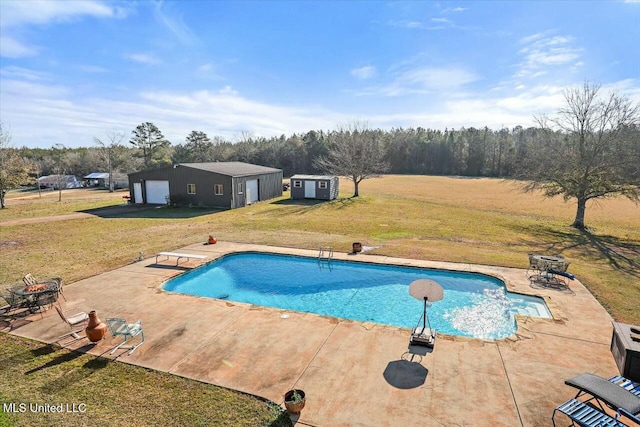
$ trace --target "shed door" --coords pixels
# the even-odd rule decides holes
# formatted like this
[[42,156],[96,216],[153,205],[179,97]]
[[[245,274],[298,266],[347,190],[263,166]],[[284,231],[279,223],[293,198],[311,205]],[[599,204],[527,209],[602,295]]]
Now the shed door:
[[134,194],[134,203],[141,203],[143,202],[142,195],[142,184],[140,183],[135,183],[133,184]]
[[153,204],[167,204],[167,199],[166,199],[169,195],[169,181],[149,180],[145,182],[146,188],[146,202]]
[[304,181],[304,184],[305,198],[312,198],[312,199],[316,197],[316,181]]
[[257,178],[256,180],[250,180],[246,181],[246,193],[247,191],[246,198],[247,204],[251,204],[259,200],[258,182]]

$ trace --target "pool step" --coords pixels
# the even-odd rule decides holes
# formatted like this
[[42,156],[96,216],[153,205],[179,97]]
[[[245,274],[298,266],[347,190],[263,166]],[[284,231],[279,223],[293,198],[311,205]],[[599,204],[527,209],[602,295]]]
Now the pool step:
[[516,314],[524,316],[535,317],[540,317],[540,313],[535,308],[531,307],[518,307],[517,309],[513,310],[512,309],[513,314]]

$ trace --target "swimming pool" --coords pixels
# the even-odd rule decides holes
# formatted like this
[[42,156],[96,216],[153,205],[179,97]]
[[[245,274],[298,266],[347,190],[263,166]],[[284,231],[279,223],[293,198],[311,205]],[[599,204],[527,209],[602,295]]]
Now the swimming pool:
[[210,297],[335,317],[412,328],[418,323],[424,304],[408,294],[409,284],[418,279],[435,279],[444,289],[444,299],[432,304],[428,311],[432,327],[443,334],[481,338],[498,339],[512,335],[516,329],[514,314],[550,318],[550,313],[542,299],[508,292],[503,282],[495,278],[481,274],[336,260],[328,262],[307,257],[249,252],[228,255],[170,280],[163,285],[163,290],[199,296]]

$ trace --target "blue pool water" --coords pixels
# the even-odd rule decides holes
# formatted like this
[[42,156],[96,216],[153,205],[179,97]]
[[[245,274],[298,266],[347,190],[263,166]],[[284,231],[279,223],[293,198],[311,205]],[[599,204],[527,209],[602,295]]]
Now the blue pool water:
[[551,318],[550,314],[543,300],[539,298],[509,293],[501,281],[492,277],[479,274],[333,260],[329,263],[312,258],[260,253],[241,253],[229,255],[166,282],[162,289],[173,292],[215,298],[349,319],[412,328],[418,323],[423,310],[423,303],[410,296],[408,292],[410,282],[419,279],[435,279],[444,289],[444,300],[433,303],[427,311],[433,329],[445,334],[480,338],[499,339],[511,335],[516,331],[515,314]]

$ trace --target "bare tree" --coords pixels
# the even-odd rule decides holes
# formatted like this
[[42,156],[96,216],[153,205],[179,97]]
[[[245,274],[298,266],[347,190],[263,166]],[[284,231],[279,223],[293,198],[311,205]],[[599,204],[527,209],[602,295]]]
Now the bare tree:
[[28,174],[29,170],[28,165],[20,155],[16,149],[11,146],[11,134],[1,122],[0,125],[0,208],[4,209],[6,207],[5,202],[5,198],[7,191],[16,188],[21,184],[25,182],[29,179]]
[[53,170],[57,177],[57,183],[55,186],[57,187],[59,196],[58,201],[61,202],[62,192],[63,187],[66,188],[67,184],[66,179],[67,179],[66,175],[68,166],[67,161],[67,149],[64,145],[60,143],[55,143],[51,150],[51,156],[53,163]]
[[369,130],[365,124],[355,123],[340,126],[337,131],[331,132],[328,136],[328,144],[329,148],[327,154],[318,158],[314,162],[315,167],[328,173],[349,178],[354,184],[354,197],[359,197],[359,185],[362,180],[379,176],[389,169],[389,165],[384,156],[384,152],[381,141],[382,132]]
[[577,209],[573,227],[584,230],[586,205],[589,200],[619,195],[623,195],[637,202],[640,196],[640,176],[636,173],[631,173],[640,161],[637,148],[640,143],[640,106],[614,92],[601,96],[599,85],[586,83],[579,87],[565,90],[565,106],[558,111],[556,116],[551,118],[544,116],[536,118],[541,130],[535,149],[521,169],[521,176],[531,181],[524,187],[525,191],[542,190],[546,197],[562,195],[565,200],[576,199]]
[[94,137],[94,141],[99,149],[99,155],[101,159],[107,167],[109,176],[108,183],[109,192],[114,192],[113,175],[113,170],[117,165],[117,157],[119,150],[122,146],[121,144],[126,134],[118,131],[112,130],[107,132],[106,137],[106,142],[104,142],[98,138]]

